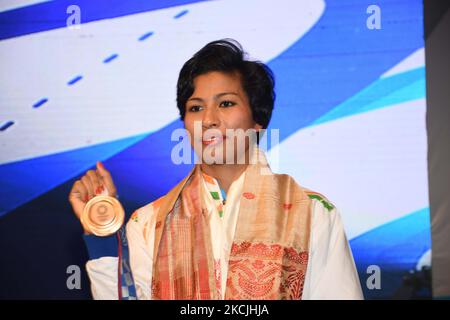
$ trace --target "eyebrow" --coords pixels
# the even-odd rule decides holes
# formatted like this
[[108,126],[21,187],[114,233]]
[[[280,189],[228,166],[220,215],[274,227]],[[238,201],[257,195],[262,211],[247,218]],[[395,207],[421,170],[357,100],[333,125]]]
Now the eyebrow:
[[[235,92],[222,92],[224,93],[220,93],[214,96],[214,100],[218,100],[221,97],[227,95],[235,95],[239,97],[239,95]],[[199,97],[192,97],[194,98],[189,98],[188,101],[198,101],[202,102],[205,100]]]

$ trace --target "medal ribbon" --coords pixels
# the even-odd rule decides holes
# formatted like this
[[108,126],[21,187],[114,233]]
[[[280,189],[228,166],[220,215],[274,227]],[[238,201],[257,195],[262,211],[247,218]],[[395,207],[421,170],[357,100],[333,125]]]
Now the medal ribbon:
[[118,241],[118,254],[119,258],[118,273],[118,292],[119,300],[137,300],[136,290],[129,260],[129,252],[127,239],[126,234],[125,225],[119,229],[117,233]]

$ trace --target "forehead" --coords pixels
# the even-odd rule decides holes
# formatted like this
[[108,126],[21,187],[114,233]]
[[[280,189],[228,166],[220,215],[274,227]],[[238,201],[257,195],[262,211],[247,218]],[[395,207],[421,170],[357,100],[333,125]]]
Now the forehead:
[[231,92],[242,93],[242,88],[240,76],[238,72],[228,73],[216,71],[209,72],[198,76],[193,80],[194,86],[194,91],[193,95],[198,94],[202,94],[225,92]]

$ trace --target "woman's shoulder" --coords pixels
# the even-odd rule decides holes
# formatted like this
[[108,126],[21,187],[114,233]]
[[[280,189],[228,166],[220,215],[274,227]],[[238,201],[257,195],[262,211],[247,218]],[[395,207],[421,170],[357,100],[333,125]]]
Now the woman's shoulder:
[[313,233],[318,234],[327,235],[331,235],[333,231],[343,230],[343,226],[342,221],[339,210],[337,208],[334,203],[329,200],[325,195],[316,191],[306,188],[302,188],[305,193],[311,201],[312,225]]
[[335,205],[324,195],[323,194],[316,191],[314,191],[310,189],[302,187],[302,188],[305,193],[313,202],[317,202],[318,204],[329,212],[331,212],[335,209],[336,209]]
[[157,214],[159,211],[162,205],[170,205],[174,203],[177,198],[180,191],[184,185],[188,182],[193,170],[187,176],[174,187],[162,196],[147,204],[139,208],[133,212],[128,221],[128,226],[140,226],[145,229],[152,225],[156,223]]
[[[295,178],[288,174],[281,173],[279,174],[273,174],[274,178],[278,180],[280,186],[285,186],[283,187],[292,190],[296,189],[300,192],[304,194],[315,203],[317,203],[325,209],[331,212],[332,210],[336,209],[334,204],[322,193],[316,191],[305,187],[297,182]],[[297,188],[291,188],[293,183]]]
[[130,217],[128,223],[146,224],[148,221],[154,219],[166,195],[164,195],[149,203],[135,210],[131,216]]

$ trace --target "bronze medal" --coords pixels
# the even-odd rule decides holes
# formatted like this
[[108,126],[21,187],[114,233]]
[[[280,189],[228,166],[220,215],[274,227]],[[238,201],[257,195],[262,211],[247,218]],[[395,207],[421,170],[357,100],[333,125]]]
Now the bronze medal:
[[98,195],[91,199],[86,205],[80,220],[84,228],[88,231],[97,236],[108,236],[113,234],[119,230],[124,221],[124,209],[118,200],[114,197],[102,195]]

